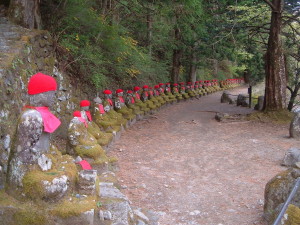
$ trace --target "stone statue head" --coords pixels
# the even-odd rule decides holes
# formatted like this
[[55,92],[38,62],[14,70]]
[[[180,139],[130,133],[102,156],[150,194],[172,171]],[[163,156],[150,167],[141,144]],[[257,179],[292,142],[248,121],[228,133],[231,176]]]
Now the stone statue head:
[[119,96],[123,96],[123,90],[122,89],[118,89],[116,90],[116,94],[119,98]]
[[133,91],[129,90],[127,91],[127,95],[132,96],[133,96]]
[[80,103],[81,110],[88,111],[90,106],[90,101],[86,100],[82,100]]
[[105,99],[112,99],[112,91],[107,89],[108,90],[104,90],[103,92]]
[[33,106],[39,107],[43,106],[47,107],[51,107],[54,103],[56,99],[55,96],[56,96],[57,84],[54,78],[48,75],[43,74],[41,73],[37,73],[30,78],[28,85],[28,91],[30,104]]
[[135,86],[134,88],[134,92],[137,93],[139,92],[140,88],[141,87]]

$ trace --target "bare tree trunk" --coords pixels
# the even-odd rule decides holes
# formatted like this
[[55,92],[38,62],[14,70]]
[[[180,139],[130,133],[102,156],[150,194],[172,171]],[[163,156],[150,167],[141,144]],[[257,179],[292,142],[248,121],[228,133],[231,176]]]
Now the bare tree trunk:
[[[171,78],[174,83],[177,83],[179,79],[180,70],[181,62],[182,53],[184,52],[182,50],[178,45],[176,49],[173,49],[173,59],[172,63]],[[175,39],[177,43],[179,41],[181,37],[180,30],[177,26],[174,31],[175,31]]]
[[106,14],[107,8],[108,0],[101,0],[101,14],[104,15]]
[[292,89],[288,87],[288,88],[291,92],[291,96],[288,104],[288,108],[286,108],[290,111],[291,111],[294,105],[295,100],[298,94],[298,92],[300,88],[300,83],[298,83],[295,87],[293,91]]
[[196,51],[196,43],[192,48],[191,50],[190,61],[189,78],[189,79],[191,82],[195,82],[196,81],[197,65],[197,60],[198,62]]
[[148,9],[147,18],[147,45],[149,50],[149,54],[152,55],[152,37],[153,33],[151,32],[153,32],[152,27],[153,29],[153,19],[151,14],[150,9]]
[[283,0],[273,0],[272,2],[268,2],[272,9],[271,24],[267,51],[265,59],[266,84],[265,89],[265,93],[264,110],[278,110],[286,108],[286,74],[285,59],[283,54],[281,37],[280,36],[281,32],[282,20]]
[[12,21],[25,27],[31,29],[41,29],[42,23],[41,24],[40,5],[40,0],[12,0],[10,1],[9,12],[9,16]]

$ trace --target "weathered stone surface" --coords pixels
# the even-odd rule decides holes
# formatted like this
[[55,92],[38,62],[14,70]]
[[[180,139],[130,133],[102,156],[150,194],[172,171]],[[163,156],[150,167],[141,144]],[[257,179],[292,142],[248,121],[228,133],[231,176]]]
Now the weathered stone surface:
[[95,170],[83,170],[79,172],[78,181],[78,189],[80,194],[90,195],[94,195],[96,193],[96,189],[97,171]]
[[296,112],[292,121],[291,120],[289,131],[290,137],[298,139],[300,139],[300,112]]
[[228,103],[232,104],[233,101],[234,103],[234,101],[229,92],[228,91],[224,91],[221,97],[221,103]]
[[264,110],[263,109],[264,101],[264,96],[259,96],[258,98],[258,102],[255,106],[254,109],[260,111]]
[[100,187],[99,196],[103,198],[110,198],[119,199],[128,200],[127,197],[114,186],[113,183],[108,183],[100,182]]
[[99,214],[100,221],[108,220],[112,220],[112,215],[110,211],[105,210],[101,210],[100,209]]
[[47,199],[49,199],[53,200],[62,198],[65,194],[68,189],[68,177],[64,175],[62,175],[62,176],[54,178],[52,181],[49,181],[45,180],[41,181],[44,189],[45,194],[44,194]]
[[240,94],[239,94],[237,98],[237,106],[248,107],[249,105],[247,96]]
[[135,216],[143,221],[148,223],[149,222],[149,218],[146,216],[145,215],[145,214],[141,212],[142,211],[135,209],[137,210],[133,210]]
[[40,167],[42,171],[46,171],[51,169],[52,165],[52,160],[43,154],[38,158],[38,164]]
[[281,165],[286,166],[293,166],[298,162],[300,162],[300,149],[296,148],[290,148],[286,153],[284,157],[283,161]]
[[115,201],[117,202],[110,203],[106,205],[106,208],[111,212],[112,216],[112,225],[128,225],[132,223],[131,217],[132,219],[133,217],[133,213],[128,202],[126,201]]
[[[287,170],[278,174],[270,180],[267,184],[265,188],[265,195],[264,212],[264,216],[267,221],[270,222],[274,220],[280,209],[280,208],[287,198],[292,189],[297,178],[300,177],[300,169],[291,168]],[[299,189],[295,196],[292,200],[291,204],[293,204],[298,207],[300,206],[300,191]]]
[[90,210],[82,213],[78,216],[72,216],[67,218],[61,219],[60,218],[56,219],[56,223],[54,224],[63,225],[75,225],[79,224],[86,225],[95,225],[94,220],[94,209],[92,209]]

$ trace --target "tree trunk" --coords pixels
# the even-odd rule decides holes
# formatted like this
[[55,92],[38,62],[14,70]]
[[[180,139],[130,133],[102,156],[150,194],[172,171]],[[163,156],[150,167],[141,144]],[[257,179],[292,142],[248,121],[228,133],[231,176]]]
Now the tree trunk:
[[[176,49],[173,49],[173,59],[172,63],[171,78],[174,83],[177,83],[179,79],[180,69],[181,64],[182,50],[178,45]],[[179,42],[181,37],[180,30],[177,26],[174,31],[175,31],[175,40],[178,44]]]
[[151,14],[150,9],[148,9],[147,18],[147,44],[149,51],[149,55],[152,55],[152,33],[153,21],[152,21],[153,19]]
[[20,25],[30,29],[41,29],[42,23],[41,24],[40,5],[40,0],[12,0],[10,1],[9,10],[9,16],[11,20]]
[[280,35],[281,33],[282,20],[283,0],[272,0],[272,11],[270,31],[267,52],[265,58],[265,68],[266,76],[265,93],[264,110],[278,110],[286,108],[286,72],[285,61],[282,49],[282,44]]
[[197,60],[196,47],[196,43],[192,48],[191,50],[190,61],[189,79],[191,82],[195,82],[196,81],[197,65]]
[[298,92],[300,88],[300,83],[297,83],[297,86],[296,84],[293,91],[292,89],[288,87],[288,88],[291,92],[291,96],[288,104],[288,108],[286,108],[290,111],[291,111],[294,105],[295,100],[298,94]]

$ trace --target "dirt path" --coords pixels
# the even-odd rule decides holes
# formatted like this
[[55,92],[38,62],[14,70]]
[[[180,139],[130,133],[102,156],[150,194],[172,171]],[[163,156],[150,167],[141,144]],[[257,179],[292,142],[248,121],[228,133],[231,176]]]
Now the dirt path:
[[[299,146],[300,142],[288,138],[288,126],[254,122],[222,123],[216,122],[214,118],[215,113],[198,111],[215,111],[233,113],[250,113],[250,109],[220,103],[221,92],[203,97],[199,100],[184,102],[164,108],[157,113],[156,118],[152,118],[147,121],[140,121],[123,134],[121,138],[115,145],[110,154],[118,157],[120,169],[118,176],[124,189],[123,190],[135,206],[161,212],[159,224],[166,225],[185,224],[198,225],[235,225],[264,224],[262,219],[264,192],[264,188],[267,181],[284,168],[280,166],[280,162],[288,148]],[[239,88],[230,92],[237,93],[246,92],[246,88]]]

